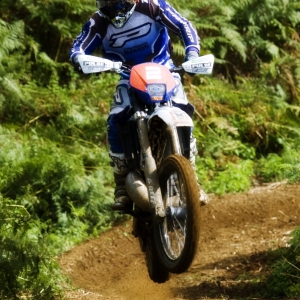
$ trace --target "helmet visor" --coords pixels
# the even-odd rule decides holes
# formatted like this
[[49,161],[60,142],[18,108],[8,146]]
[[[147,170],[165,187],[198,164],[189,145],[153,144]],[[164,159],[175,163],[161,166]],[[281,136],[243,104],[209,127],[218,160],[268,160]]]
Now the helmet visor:
[[109,10],[116,10],[123,9],[134,4],[135,2],[135,0],[96,0],[96,4],[99,10],[100,9],[105,8]]

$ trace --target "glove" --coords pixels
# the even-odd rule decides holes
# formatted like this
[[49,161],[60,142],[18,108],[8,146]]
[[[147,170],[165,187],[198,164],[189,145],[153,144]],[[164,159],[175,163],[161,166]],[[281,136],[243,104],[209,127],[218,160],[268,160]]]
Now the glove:
[[199,57],[199,55],[197,51],[190,51],[186,54],[185,59],[185,61],[188,61]]
[[73,58],[71,61],[71,63],[75,70],[80,73],[83,73],[80,65],[78,59],[81,54],[79,54],[74,57]]
[[[191,51],[187,52],[187,53],[185,57],[185,62],[199,57],[199,55],[197,51]],[[193,76],[196,74],[187,72],[187,73],[189,76]]]

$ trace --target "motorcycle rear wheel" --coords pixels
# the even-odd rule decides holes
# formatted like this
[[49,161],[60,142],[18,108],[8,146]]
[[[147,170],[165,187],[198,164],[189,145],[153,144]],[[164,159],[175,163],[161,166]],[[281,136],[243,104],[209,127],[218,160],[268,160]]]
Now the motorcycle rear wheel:
[[162,262],[170,272],[179,274],[185,272],[191,264],[197,251],[199,236],[200,207],[199,198],[199,190],[195,174],[189,162],[185,157],[177,155],[169,155],[162,163],[159,169],[159,181],[166,212],[166,217],[162,223],[153,223],[155,242],[158,254]]

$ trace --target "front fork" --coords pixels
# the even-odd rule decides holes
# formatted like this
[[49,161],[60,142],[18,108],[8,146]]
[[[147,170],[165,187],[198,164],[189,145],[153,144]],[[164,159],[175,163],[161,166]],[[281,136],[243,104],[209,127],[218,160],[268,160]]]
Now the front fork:
[[158,176],[157,168],[155,160],[152,155],[148,134],[148,130],[145,117],[147,116],[143,111],[139,111],[134,114],[134,118],[136,122],[137,126],[137,130],[142,154],[142,164],[144,167],[145,180],[148,192],[150,205],[151,210],[155,212],[155,216],[158,220],[164,218],[166,215],[162,198],[162,195],[159,183]]
[[178,136],[177,132],[176,127],[167,126],[166,131],[167,133],[170,138],[171,144],[171,148],[172,154],[174,154],[181,155],[182,153]]

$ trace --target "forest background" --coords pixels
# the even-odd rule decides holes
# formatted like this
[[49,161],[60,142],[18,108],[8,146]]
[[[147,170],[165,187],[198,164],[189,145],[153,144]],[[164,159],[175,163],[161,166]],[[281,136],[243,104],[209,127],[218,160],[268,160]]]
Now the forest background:
[[[21,0],[17,1],[1,0],[0,5],[0,249],[0,299],[17,299],[21,298],[48,299],[61,297],[62,288],[68,283],[61,274],[55,258],[64,251],[90,237],[96,236],[113,225],[121,217],[111,211],[110,206],[113,200],[113,186],[112,173],[109,166],[106,122],[112,97],[118,77],[108,72],[99,76],[87,76],[75,72],[68,61],[68,53],[72,42],[95,9],[93,0]],[[183,82],[190,101],[195,107],[194,122],[199,154],[197,158],[197,171],[200,182],[208,193],[222,194],[246,191],[251,187],[265,183],[285,180],[292,184],[300,181],[300,2],[295,0],[242,0],[238,1],[214,0],[187,2],[183,0],[170,0],[177,10],[193,22],[201,38],[201,55],[213,53],[216,62],[213,75],[204,77],[184,75]],[[289,264],[280,261],[280,267],[294,276],[287,279],[278,275],[282,273],[277,270],[276,276],[275,285],[280,283],[285,296],[300,295],[299,273],[300,233],[295,229],[291,250]],[[174,61],[178,64],[184,60],[184,50],[178,38],[172,35],[174,46]],[[270,295],[276,297],[277,289],[270,286]]]

